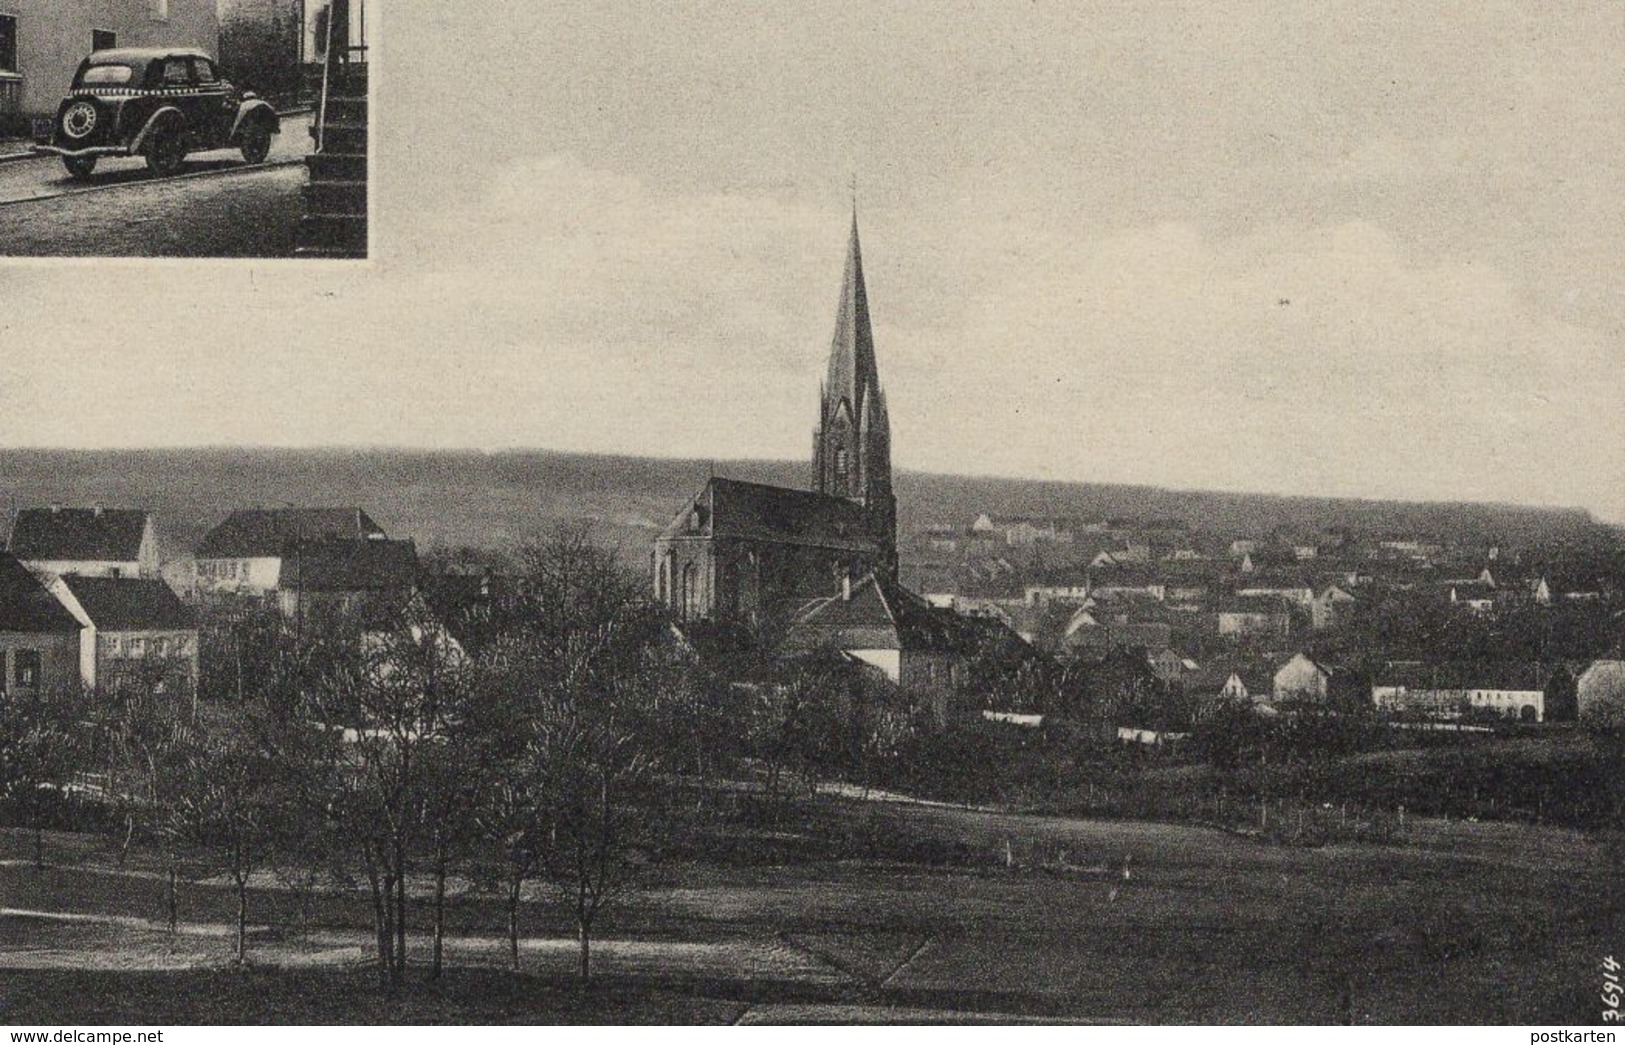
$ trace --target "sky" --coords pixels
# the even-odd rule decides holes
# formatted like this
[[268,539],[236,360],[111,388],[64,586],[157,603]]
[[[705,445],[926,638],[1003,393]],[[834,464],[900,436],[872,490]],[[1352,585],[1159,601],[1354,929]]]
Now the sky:
[[500,0],[474,5],[401,1],[369,16],[375,31],[376,261],[359,270],[291,263],[0,267],[0,445],[104,447],[215,444],[535,448],[721,459],[806,456],[833,324],[855,179],[869,297],[899,468],[1284,493],[1574,505],[1625,523],[1625,119],[1625,5],[1614,1],[1526,3],[1239,2],[636,3]]

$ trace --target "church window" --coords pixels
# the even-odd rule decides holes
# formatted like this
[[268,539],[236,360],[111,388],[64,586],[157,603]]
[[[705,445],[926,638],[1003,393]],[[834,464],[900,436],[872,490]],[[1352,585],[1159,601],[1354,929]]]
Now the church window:
[[668,551],[661,558],[659,563],[657,581],[657,597],[660,602],[671,605],[673,601],[672,580],[673,554]]
[[845,447],[838,447],[835,456],[835,469],[837,478],[844,483],[849,478],[849,462],[848,453]]
[[685,620],[699,619],[701,609],[698,568],[692,562],[683,567],[681,584],[682,608],[682,615]]

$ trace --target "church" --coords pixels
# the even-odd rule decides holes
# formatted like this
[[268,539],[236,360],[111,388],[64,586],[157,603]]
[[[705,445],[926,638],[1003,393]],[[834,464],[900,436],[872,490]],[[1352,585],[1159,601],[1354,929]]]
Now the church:
[[854,212],[826,377],[821,390],[817,427],[814,432],[809,490],[802,490],[713,477],[656,539],[653,554],[655,596],[682,622],[709,621],[778,630],[801,608],[871,574],[894,580],[897,568],[896,501],[892,488],[890,427],[885,396],[879,381],[856,218]]

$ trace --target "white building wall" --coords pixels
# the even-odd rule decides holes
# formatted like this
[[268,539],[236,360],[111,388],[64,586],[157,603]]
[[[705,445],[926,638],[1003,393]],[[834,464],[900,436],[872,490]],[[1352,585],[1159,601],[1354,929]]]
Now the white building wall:
[[878,668],[885,673],[888,679],[896,684],[901,678],[901,651],[894,649],[848,649],[843,651],[863,662]]

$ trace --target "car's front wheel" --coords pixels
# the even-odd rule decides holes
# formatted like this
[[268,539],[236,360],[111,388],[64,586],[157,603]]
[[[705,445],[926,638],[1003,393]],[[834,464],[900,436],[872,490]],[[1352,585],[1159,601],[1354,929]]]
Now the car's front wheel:
[[145,147],[145,156],[148,167],[154,175],[161,177],[173,176],[181,171],[186,153],[185,142],[179,127],[157,127]]
[[98,161],[95,156],[83,157],[64,156],[63,161],[64,165],[71,177],[77,180],[86,180],[92,175]]
[[241,150],[245,161],[249,164],[258,164],[264,162],[270,151],[272,135],[269,125],[262,121],[257,121],[242,132]]

